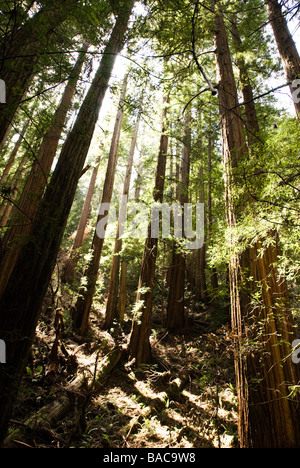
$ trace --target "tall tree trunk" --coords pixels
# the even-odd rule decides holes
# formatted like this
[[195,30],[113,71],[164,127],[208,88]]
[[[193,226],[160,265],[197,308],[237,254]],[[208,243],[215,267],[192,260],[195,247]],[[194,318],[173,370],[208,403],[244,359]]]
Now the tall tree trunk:
[[[293,328],[292,318],[290,310],[288,287],[285,279],[280,277],[277,267],[281,253],[278,235],[275,230],[267,235],[274,240],[267,247],[263,247],[264,239],[260,239],[245,255],[245,267],[249,269],[249,280],[244,276],[249,292],[255,292],[259,286],[262,291],[262,311],[258,308],[257,320],[263,316],[265,321],[264,337],[270,337],[270,341],[273,341],[273,349],[267,353],[264,360],[263,371],[257,361],[250,360],[249,367],[262,381],[253,387],[249,384],[249,403],[253,409],[249,413],[250,442],[254,447],[289,446],[297,442],[297,427],[293,422],[293,404],[289,403],[287,382],[297,382],[297,375],[292,365],[280,365],[280,361],[289,353],[289,348],[282,343],[284,339],[288,343],[291,339],[290,334]],[[254,137],[253,130],[258,137],[260,129],[254,101],[249,106],[249,102],[253,93],[248,74],[247,66],[243,60],[238,60],[238,65],[242,81],[247,83],[242,89],[245,104],[246,126],[249,144],[257,146],[258,140]],[[242,48],[242,43],[239,36],[237,24],[233,23],[233,31],[237,49]],[[271,423],[264,439],[259,428],[264,418]],[[285,402],[277,403],[276,393],[285,395]],[[262,409],[260,403],[267,401],[271,402]],[[257,184],[262,186],[263,180],[258,177]],[[284,417],[280,419],[276,416],[284,411]],[[249,339],[256,338],[254,333],[250,332]],[[257,334],[262,331],[253,327]],[[286,432],[286,437],[282,436],[281,432]]]
[[118,223],[113,257],[111,271],[108,293],[106,308],[106,314],[104,326],[106,328],[111,328],[113,321],[116,317],[117,306],[118,302],[118,291],[120,267],[120,253],[122,249],[122,238],[120,237],[122,234],[122,225],[125,221],[127,202],[130,187],[133,163],[140,122],[140,116],[139,114],[135,127],[130,148],[126,172],[123,190],[123,195]]
[[14,163],[19,150],[24,139],[26,135],[26,133],[30,123],[30,121],[26,121],[19,135],[19,137],[17,141],[14,146],[13,150],[11,153],[7,162],[4,170],[0,179],[0,184],[5,184],[9,175],[11,169]]
[[15,114],[23,97],[26,93],[33,77],[38,59],[38,54],[44,50],[50,37],[54,34],[55,28],[65,21],[69,12],[77,5],[78,0],[65,0],[61,1],[51,0],[40,11],[27,20],[23,26],[13,31],[12,36],[2,44],[0,46],[0,55],[1,59],[0,68],[0,75],[6,86],[6,104],[0,104],[0,145],[6,137],[8,128],[11,124]]
[[236,59],[239,70],[240,81],[241,85],[241,90],[243,98],[244,104],[244,111],[245,125],[247,133],[249,147],[257,143],[260,130],[259,124],[256,111],[253,89],[252,88],[247,66],[244,58],[242,54],[243,50],[243,45],[235,19],[231,17],[231,31],[236,52],[237,52],[237,57]]
[[[203,246],[199,249],[195,251],[196,259],[195,271],[196,281],[196,294],[199,300],[205,302],[207,299],[207,294],[206,271],[206,249],[207,237],[205,234],[205,241]],[[199,171],[199,204],[205,204],[205,197],[204,176],[204,172],[202,162]],[[206,229],[206,225],[204,228]]]
[[119,297],[117,307],[118,319],[120,323],[123,321],[125,313],[127,301],[127,283],[126,279],[127,275],[127,265],[125,261],[122,261],[121,268],[120,280]]
[[50,172],[57,150],[60,138],[62,134],[66,118],[72,102],[78,80],[81,72],[88,46],[88,44],[85,44],[83,50],[80,54],[71,74],[67,85],[65,89],[59,106],[54,115],[52,124],[44,136],[42,143],[29,175],[27,179],[17,206],[12,212],[11,227],[7,231],[3,239],[3,248],[4,252],[0,267],[1,272],[0,287],[0,298],[5,288],[18,257],[22,246],[29,234],[38,210],[40,200],[47,184]]
[[[183,249],[175,245],[175,250],[172,261],[172,268],[170,274],[170,285],[167,310],[166,326],[169,331],[177,331],[183,329],[185,325],[185,300],[184,302],[185,288],[186,254],[179,249]],[[184,144],[182,154],[181,177],[180,184],[179,202],[183,210],[185,204],[189,202],[189,196],[188,198],[189,188],[190,164],[191,138],[191,115],[187,114],[185,119]],[[184,221],[181,225],[184,226]]]
[[144,150],[144,146],[143,143],[139,152],[139,158],[137,166],[137,176],[134,184],[135,186],[134,200],[135,202],[139,202],[140,200],[141,189],[142,183],[142,175],[143,167],[142,158]]
[[84,274],[87,279],[87,283],[84,288],[81,288],[76,302],[74,316],[73,315],[74,328],[78,330],[83,335],[87,328],[91,309],[95,292],[98,277],[100,261],[103,247],[107,222],[104,227],[104,233],[99,235],[97,227],[108,216],[109,212],[106,208],[111,202],[113,191],[118,154],[121,131],[124,112],[124,106],[128,77],[126,74],[122,87],[119,105],[112,139],[107,168],[106,177],[104,183],[101,203],[100,208],[100,213],[97,220],[97,225],[95,230],[91,248],[92,252],[92,257]]
[[23,247],[4,293],[0,300],[0,321],[1,339],[6,340],[7,350],[7,364],[0,367],[0,442],[2,441],[8,428],[12,407],[23,371],[27,363],[27,358],[34,336],[41,309],[53,271],[68,217],[88,152],[101,107],[109,82],[116,58],[123,46],[134,1],[127,2],[120,10],[113,30],[105,48],[99,68],[80,110],[73,128],[66,141],[52,177],[42,201],[29,239]]
[[27,170],[26,164],[27,160],[27,154],[23,155],[23,156],[13,177],[9,184],[10,192],[8,199],[4,201],[0,209],[0,227],[6,227],[9,218],[15,202],[18,196],[21,184],[22,178],[25,174]]
[[[145,243],[140,275],[137,295],[128,351],[131,358],[135,359],[135,365],[138,366],[143,363],[151,362],[152,355],[150,341],[152,310],[152,301],[155,273],[157,253],[158,239],[151,236],[151,221],[148,227],[148,236]],[[166,135],[167,123],[168,99],[165,98],[162,122],[162,129],[155,181],[153,196],[154,202],[158,202],[162,203],[164,191],[168,145],[168,136]]]
[[[212,198],[212,133],[210,130],[208,137],[208,179],[207,202],[208,217],[207,228],[207,241],[209,242],[212,236],[213,221]],[[213,267],[210,275],[211,293],[212,302],[216,302],[216,297],[218,289],[218,275],[217,271],[215,267]]]
[[68,258],[63,266],[62,279],[63,283],[69,283],[73,281],[77,264],[80,256],[79,250],[84,240],[84,236],[90,212],[91,205],[95,187],[100,163],[100,158],[98,158],[93,169],[87,193],[82,210],[76,233],[75,239]]
[[[299,442],[299,425],[294,404],[289,397],[289,386],[297,383],[298,371],[289,356],[294,334],[286,284],[277,271],[279,247],[271,243],[268,247],[263,246],[265,239],[258,241],[241,255],[237,253],[236,239],[232,238],[230,244],[232,254],[229,266],[229,274],[231,298],[231,309],[237,391],[239,408],[239,434],[241,447],[270,448],[296,447]],[[237,202],[234,190],[238,183],[237,172],[239,164],[247,155],[242,123],[237,107],[238,99],[223,15],[218,11],[215,16],[215,34],[217,66],[219,78],[219,96],[220,118],[223,143],[227,222],[231,233],[241,215],[241,202],[250,203],[243,194]],[[260,302],[254,305],[253,298],[261,290]],[[249,350],[251,343],[257,344]]]
[[[282,12],[282,5],[276,0],[266,0],[268,14],[273,30],[279,53],[280,54],[285,71],[287,79],[290,84],[290,90],[292,95],[298,95],[299,98],[299,80],[297,85],[295,85],[295,80],[300,79],[300,57],[296,45],[290,32],[287,21]],[[299,121],[300,121],[300,100],[298,99],[294,100],[294,104]]]

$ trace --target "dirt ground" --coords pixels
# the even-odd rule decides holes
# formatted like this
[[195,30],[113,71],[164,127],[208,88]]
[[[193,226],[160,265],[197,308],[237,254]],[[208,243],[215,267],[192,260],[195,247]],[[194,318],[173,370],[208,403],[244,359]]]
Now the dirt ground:
[[[126,358],[126,354],[92,392],[82,387],[79,391],[67,392],[68,384],[80,375],[90,379],[97,374],[105,357],[109,357],[118,343],[126,344],[130,329],[129,317],[122,325],[122,330],[103,331],[100,326],[103,312],[96,309],[91,318],[91,327],[88,338],[83,340],[73,335],[67,318],[64,318],[64,327],[59,339],[55,342],[54,322],[55,312],[44,314],[37,329],[35,344],[15,407],[10,429],[11,437],[9,447],[58,448],[228,448],[236,447],[237,419],[233,361],[229,328],[226,324],[215,330],[210,319],[215,311],[205,308],[189,315],[188,324],[183,334],[176,336],[168,334],[160,325],[160,312],[154,319],[151,341],[154,362],[137,370]],[[69,400],[68,409],[59,418],[49,421],[46,414],[44,423],[33,424],[35,414],[56,404],[63,397]]]

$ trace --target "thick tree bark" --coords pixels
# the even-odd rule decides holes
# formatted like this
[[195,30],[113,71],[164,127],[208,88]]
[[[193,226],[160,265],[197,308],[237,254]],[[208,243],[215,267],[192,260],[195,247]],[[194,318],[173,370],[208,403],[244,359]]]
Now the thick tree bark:
[[0,367],[0,441],[2,441],[6,433],[14,400],[19,387],[19,382],[27,362],[27,358],[32,342],[42,306],[55,264],[66,224],[93,135],[103,100],[106,92],[117,55],[122,50],[134,0],[127,2],[125,6],[121,9],[114,28],[108,41],[98,70],[80,110],[73,128],[66,141],[52,177],[42,201],[30,237],[23,247],[4,293],[0,301],[0,329],[1,339],[6,340],[7,350],[7,364]]
[[294,93],[299,97],[294,102],[297,116],[300,122],[299,80],[296,86],[294,81],[300,79],[300,57],[296,45],[290,32],[287,21],[283,14],[281,3],[276,0],[267,0],[266,3],[269,17],[273,30],[279,53],[281,57],[287,79],[290,84],[290,89],[292,96]]
[[[137,367],[141,364],[150,362],[152,357],[151,345],[149,340],[151,331],[152,301],[157,253],[158,239],[151,236],[151,222],[148,227],[148,236],[146,240],[142,262],[135,308],[129,345],[128,349],[130,357],[135,360],[135,364]],[[168,145],[168,137],[166,134],[168,99],[165,99],[165,103],[162,120],[162,129],[155,181],[153,196],[154,202],[158,202],[162,203],[164,191]]]
[[[278,241],[265,247],[263,238],[251,246],[241,255],[237,253],[236,239],[232,238],[230,246],[232,254],[229,266],[231,301],[232,330],[234,342],[234,351],[239,410],[239,434],[241,447],[270,448],[296,447],[299,442],[299,426],[296,407],[289,397],[289,386],[298,384],[298,370],[289,357],[294,334],[286,284],[277,271],[278,259],[280,255]],[[242,202],[249,204],[249,200],[241,195],[237,201],[233,190],[238,183],[237,170],[240,162],[247,154],[241,118],[236,106],[238,98],[223,16],[218,10],[215,16],[215,29],[216,55],[219,80],[219,100],[224,162],[227,222],[230,230],[234,229],[241,214]],[[252,300],[260,290],[260,300],[256,305]]]
[[94,235],[91,248],[92,252],[92,257],[84,274],[87,279],[87,283],[84,288],[81,288],[76,303],[73,318],[74,328],[80,332],[80,334],[84,334],[88,326],[89,318],[95,292],[97,283],[99,268],[104,241],[104,235],[106,230],[107,224],[104,227],[104,233],[99,235],[97,227],[109,214],[109,208],[108,211],[104,205],[108,206],[111,202],[113,191],[120,139],[124,110],[124,106],[128,77],[126,74],[122,87],[118,110],[112,139],[105,180],[104,183],[101,203],[100,208],[100,215],[98,215],[97,224]]
[[[186,256],[184,252],[178,250],[178,248],[175,244],[175,251],[173,255],[171,272],[170,273],[170,287],[168,301],[166,326],[168,330],[173,331],[183,330],[185,323],[185,300],[184,302],[185,287]],[[187,114],[185,119],[184,144],[182,154],[181,174],[179,187],[179,202],[183,210],[185,204],[189,202],[189,196],[188,198],[189,188],[190,164],[191,140],[191,115]]]
[[6,83],[6,104],[0,104],[0,145],[7,136],[7,131],[12,122],[15,114],[23,97],[26,93],[33,77],[38,59],[38,54],[44,51],[48,40],[53,35],[55,28],[65,21],[69,12],[76,7],[78,0],[65,0],[61,1],[51,0],[40,11],[26,21],[24,25],[13,31],[12,36],[7,39],[4,43],[0,45],[0,55],[1,59],[0,68],[0,73],[1,79]]
[[73,281],[77,264],[80,256],[79,250],[84,240],[84,236],[90,212],[91,204],[93,196],[100,164],[100,158],[98,158],[92,172],[88,190],[82,210],[80,219],[78,225],[76,234],[72,248],[68,258],[63,268],[62,277],[62,281],[65,283],[69,283]]
[[60,103],[54,115],[52,123],[45,135],[29,175],[27,179],[17,206],[13,210],[11,216],[10,229],[8,229],[3,239],[3,248],[4,252],[0,267],[1,274],[0,285],[0,298],[5,288],[18,257],[20,250],[28,235],[34,222],[41,198],[47,185],[50,172],[57,150],[60,138],[62,134],[66,118],[72,102],[78,80],[81,72],[88,46],[88,44],[85,44],[83,50],[80,54],[71,74]]
[[[115,244],[109,285],[106,308],[106,314],[104,326],[106,328],[110,328],[116,316],[118,300],[119,272],[120,274],[120,253],[122,249],[122,238],[119,237],[122,235],[122,224],[126,221],[125,212],[127,205],[124,207],[122,203],[118,223]],[[123,190],[123,198],[122,202],[128,199],[132,172],[133,163],[140,123],[140,114],[137,119],[137,120],[132,139],[128,160]]]

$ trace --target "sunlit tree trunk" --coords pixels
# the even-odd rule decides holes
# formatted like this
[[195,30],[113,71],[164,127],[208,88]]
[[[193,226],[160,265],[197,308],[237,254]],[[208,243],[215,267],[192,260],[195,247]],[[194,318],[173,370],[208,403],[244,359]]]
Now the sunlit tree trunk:
[[[208,210],[207,217],[208,218],[207,225],[207,242],[209,243],[212,237],[213,221],[212,196],[212,134],[213,133],[209,132],[208,139],[208,178],[207,201],[207,212]],[[218,289],[219,286],[218,281],[218,274],[216,268],[212,266],[212,270],[210,274],[211,296],[213,302],[215,302]]]
[[234,18],[231,18],[231,31],[233,39],[234,46],[237,53],[236,61],[239,69],[239,73],[241,89],[242,94],[244,103],[244,121],[247,133],[249,146],[253,145],[259,141],[259,133],[260,129],[256,111],[254,95],[249,75],[247,66],[243,54],[243,45],[238,28],[238,27]]
[[54,115],[52,123],[45,135],[29,175],[27,179],[17,206],[12,210],[10,226],[3,239],[3,248],[4,252],[0,267],[1,274],[0,285],[0,297],[3,292],[16,262],[22,246],[30,232],[32,226],[39,206],[40,200],[47,184],[50,172],[57,150],[59,142],[72,101],[80,75],[88,45],[86,44],[83,51],[79,55],[77,62],[71,74],[60,103]]
[[120,255],[122,248],[122,225],[126,220],[126,210],[131,180],[132,170],[134,157],[140,122],[140,114],[137,119],[137,120],[132,139],[128,160],[123,190],[123,196],[118,223],[113,256],[110,279],[107,298],[105,323],[103,327],[107,328],[111,327],[114,319],[116,318],[121,319],[117,317],[118,293],[120,266],[121,259]]
[[6,227],[9,218],[15,202],[18,197],[21,185],[22,179],[26,173],[27,169],[27,154],[24,154],[9,184],[10,192],[9,196],[6,201],[5,199],[0,209],[0,227]]
[[268,12],[269,20],[272,26],[279,53],[280,54],[285,71],[287,79],[290,84],[290,88],[291,94],[295,96],[294,103],[296,111],[299,120],[300,122],[300,88],[299,81],[295,85],[295,80],[300,80],[300,57],[295,43],[289,29],[287,21],[283,13],[281,3],[276,0],[267,0],[266,3]]
[[120,323],[123,321],[125,313],[127,302],[127,265],[125,261],[122,261],[121,268],[120,278],[119,299],[118,297],[117,311],[118,319]]
[[[150,362],[152,357],[150,341],[152,312],[152,304],[157,252],[158,239],[151,236],[151,221],[148,228],[148,236],[146,240],[143,255],[134,315],[133,319],[129,345],[129,354],[132,359],[135,359],[135,365],[138,366],[143,363]],[[162,203],[163,199],[165,182],[167,154],[168,148],[167,123],[168,99],[165,99],[162,121],[162,130],[160,142],[160,146],[157,164],[153,197],[154,202]]]
[[7,364],[0,367],[0,442],[5,436],[9,423],[12,407],[27,360],[28,354],[33,340],[41,309],[55,265],[64,231],[73,202],[78,184],[90,146],[101,107],[109,82],[116,58],[123,47],[134,1],[120,5],[119,13],[113,30],[105,48],[100,65],[80,109],[75,123],[62,149],[61,154],[42,201],[30,236],[20,254],[4,293],[0,300],[0,321],[1,339],[6,340],[7,350]]
[[[173,331],[177,331],[183,329],[185,325],[185,299],[184,301],[185,290],[186,253],[182,251],[183,246],[179,247],[175,245],[175,250],[172,261],[172,266],[170,274],[170,285],[167,310],[167,316],[166,325],[168,330]],[[185,118],[184,143],[182,154],[182,158],[180,184],[179,201],[183,211],[184,209],[184,205],[189,202],[189,195],[190,160],[191,144],[191,115],[188,113]],[[183,229],[184,227],[184,223],[182,223]]]
[[0,179],[0,184],[5,184],[9,175],[11,169],[15,161],[17,155],[22,143],[25,138],[27,130],[29,126],[30,121],[26,121],[24,125],[20,132],[19,138],[18,139],[14,146],[13,150],[10,155]]
[[[299,426],[296,407],[289,397],[289,387],[298,383],[298,370],[289,357],[294,332],[286,282],[280,277],[277,267],[280,254],[278,241],[265,245],[266,239],[258,240],[242,254],[238,254],[236,240],[231,236],[230,246],[231,256],[229,267],[229,276],[231,299],[232,330],[234,342],[234,353],[239,412],[239,439],[242,448],[273,448],[296,447],[299,442]],[[238,99],[224,21],[221,12],[217,11],[215,17],[215,32],[216,54],[219,84],[218,86],[221,130],[222,134],[226,200],[226,213],[229,230],[233,231],[242,213],[241,208],[243,204],[252,202],[244,194],[237,197],[235,191],[239,187],[238,170],[239,164],[248,154],[245,142],[241,117],[237,107]],[[260,292],[260,298],[255,300]]]
[[[206,257],[207,237],[207,233],[206,218],[205,216],[204,229],[204,233],[205,237],[203,246],[199,249],[195,251],[196,262],[195,266],[196,292],[197,298],[201,301],[205,302],[207,299],[207,292],[206,269]],[[200,135],[198,142],[198,146],[200,165],[198,174],[199,176],[199,192],[198,203],[205,205],[205,195],[204,172],[203,143],[202,138]]]
[[88,189],[82,210],[76,233],[74,241],[68,258],[65,263],[63,267],[62,276],[62,281],[65,283],[70,283],[74,280],[75,271],[80,255],[79,250],[83,243],[88,220],[90,213],[91,205],[98,174],[100,162],[100,158],[97,158],[95,165],[93,169]]
[[88,326],[89,318],[95,292],[98,278],[100,261],[105,238],[105,233],[107,225],[106,222],[103,231],[99,236],[98,227],[99,223],[103,223],[109,212],[109,208],[107,208],[111,202],[113,191],[120,139],[122,124],[124,113],[124,106],[127,84],[128,76],[126,75],[123,83],[117,115],[112,139],[105,180],[104,183],[101,203],[100,208],[100,213],[97,219],[97,225],[95,230],[91,248],[92,251],[91,258],[84,274],[87,280],[87,284],[82,288],[80,288],[79,295],[76,302],[73,320],[75,329],[84,334]]

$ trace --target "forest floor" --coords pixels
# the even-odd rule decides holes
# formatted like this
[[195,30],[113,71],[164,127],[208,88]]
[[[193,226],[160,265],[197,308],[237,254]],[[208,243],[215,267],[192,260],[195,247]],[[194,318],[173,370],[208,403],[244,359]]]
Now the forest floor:
[[[137,369],[123,357],[98,384],[91,392],[83,386],[78,390],[68,390],[70,383],[79,377],[94,378],[103,364],[103,359],[110,357],[121,339],[125,343],[130,330],[130,320],[125,320],[122,329],[122,336],[114,330],[104,331],[99,328],[104,313],[99,309],[92,312],[90,333],[85,341],[73,335],[66,319],[56,353],[54,324],[55,312],[48,308],[40,321],[30,361],[15,406],[10,428],[10,440],[7,447],[62,448],[230,448],[236,445],[237,419],[233,361],[229,325],[217,327],[213,324],[213,310],[204,306],[189,315],[187,327],[181,335],[173,336],[160,327],[161,314],[154,315],[152,342],[153,364]],[[57,409],[65,401],[69,402],[58,416]]]

